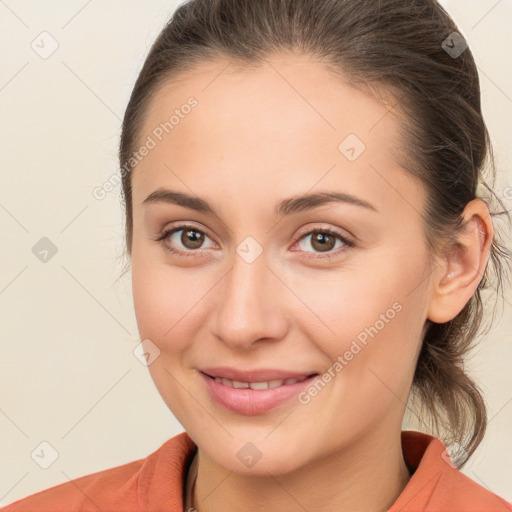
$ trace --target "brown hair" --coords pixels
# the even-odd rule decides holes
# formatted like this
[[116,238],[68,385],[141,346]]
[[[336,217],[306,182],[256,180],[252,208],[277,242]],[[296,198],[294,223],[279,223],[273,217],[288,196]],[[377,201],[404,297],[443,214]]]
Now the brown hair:
[[[257,65],[279,51],[296,51],[308,56],[353,83],[390,94],[402,118],[399,158],[402,165],[424,185],[428,197],[424,217],[426,241],[430,256],[440,254],[463,230],[461,214],[468,202],[477,197],[477,185],[487,190],[486,203],[495,197],[504,211],[490,214],[511,216],[483,177],[484,171],[490,173],[494,186],[495,164],[488,132],[482,116],[478,72],[469,47],[459,55],[450,54],[446,48],[463,42],[452,19],[435,0],[191,0],[180,5],[154,42],[137,79],[124,116],[119,152],[120,165],[125,169],[136,148],[149,103],[164,83],[205,61],[224,57],[241,66]],[[458,445],[463,449],[454,455],[456,465],[461,468],[483,439],[487,422],[486,406],[480,390],[464,370],[464,360],[473,346],[483,322],[482,290],[489,288],[491,273],[496,279],[496,292],[503,291],[504,272],[509,269],[511,253],[501,242],[496,228],[489,261],[479,285],[472,298],[455,318],[443,324],[429,322],[418,360],[410,396],[410,405],[417,407],[422,422],[449,447]],[[131,257],[132,223],[131,172],[125,172],[122,179],[123,197],[126,214],[126,250]]]

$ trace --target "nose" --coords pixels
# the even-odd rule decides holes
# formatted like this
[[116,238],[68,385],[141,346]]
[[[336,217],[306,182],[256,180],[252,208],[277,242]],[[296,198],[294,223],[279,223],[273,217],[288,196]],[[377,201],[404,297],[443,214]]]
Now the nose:
[[262,255],[250,264],[237,254],[234,258],[232,267],[217,286],[218,301],[216,301],[215,320],[215,335],[233,350],[253,350],[261,345],[257,342],[283,339],[288,327],[286,304],[290,304],[290,299],[286,300],[285,293],[290,293],[268,265],[266,258]]

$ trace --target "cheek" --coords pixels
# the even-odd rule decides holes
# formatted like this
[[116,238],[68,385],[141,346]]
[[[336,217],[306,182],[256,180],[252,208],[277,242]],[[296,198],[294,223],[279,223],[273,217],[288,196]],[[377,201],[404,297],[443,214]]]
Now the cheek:
[[135,257],[132,261],[132,290],[136,319],[141,339],[148,338],[159,347],[161,351],[179,351],[185,348],[190,337],[184,334],[194,312],[193,305],[198,303],[201,296],[196,288],[192,287],[190,279],[184,279],[182,275],[172,271],[168,265],[146,264]]
[[356,378],[372,379],[377,384],[377,377],[368,374],[368,368],[372,368],[387,381],[395,383],[409,377],[417,351],[424,319],[425,301],[421,287],[417,286],[425,269],[425,263],[420,255],[405,262],[399,258],[399,250],[386,253],[375,254],[371,261],[367,260],[359,266],[344,269],[338,273],[330,272],[315,278],[313,287],[311,279],[304,277],[301,281],[295,280],[298,294],[308,306],[308,311],[301,315],[302,328],[317,344],[333,363],[342,357],[343,372]]
[[170,271],[169,267],[142,260],[135,253],[132,257],[132,290],[135,312],[140,338],[150,340],[160,350],[159,354],[147,368],[162,399],[180,422],[186,422],[188,411],[190,407],[188,395],[182,393],[182,387],[186,377],[182,372],[186,366],[186,354],[193,336],[189,331],[194,310],[190,311],[195,301],[186,295],[191,281],[180,279],[178,273]]

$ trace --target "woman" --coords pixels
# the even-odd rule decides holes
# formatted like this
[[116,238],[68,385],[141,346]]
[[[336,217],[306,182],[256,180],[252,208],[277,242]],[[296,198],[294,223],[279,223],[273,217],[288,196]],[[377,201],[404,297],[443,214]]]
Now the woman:
[[[144,459],[96,473],[48,489],[7,506],[3,511],[40,510],[232,511],[237,510],[512,511],[512,505],[459,471],[485,436],[486,416],[485,400],[462,366],[484,317],[481,294],[494,270],[499,290],[510,254],[501,243],[484,195],[483,169],[491,146],[481,111],[478,75],[471,52],[448,14],[433,0],[192,0],[180,6],[154,43],[133,90],[123,121],[120,156],[126,214],[126,245],[130,260],[135,310],[148,367],[160,395],[185,429]],[[401,431],[405,412],[417,411],[420,430]]]

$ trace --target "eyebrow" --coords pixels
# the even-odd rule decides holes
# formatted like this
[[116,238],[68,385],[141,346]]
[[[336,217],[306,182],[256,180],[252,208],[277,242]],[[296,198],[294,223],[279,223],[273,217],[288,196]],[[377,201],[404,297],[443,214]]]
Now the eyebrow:
[[[329,192],[318,192],[299,196],[295,196],[281,201],[276,208],[275,212],[278,217],[283,217],[291,214],[306,211],[324,205],[332,203],[342,203],[354,205],[376,212],[379,212],[372,204],[362,199],[347,193],[327,191]],[[204,213],[208,213],[220,218],[214,207],[204,199],[184,193],[163,188],[159,188],[153,192],[141,204],[146,205],[158,203],[167,203],[174,204],[198,211]]]

